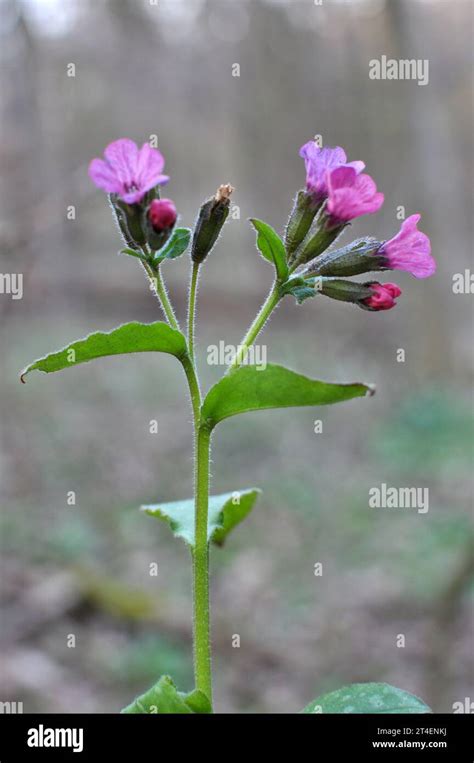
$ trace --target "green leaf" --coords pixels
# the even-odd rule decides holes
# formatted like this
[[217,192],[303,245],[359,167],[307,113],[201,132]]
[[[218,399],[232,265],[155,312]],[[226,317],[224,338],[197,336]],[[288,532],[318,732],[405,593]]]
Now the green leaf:
[[180,693],[186,705],[191,709],[193,713],[200,714],[207,714],[212,712],[211,704],[206,694],[200,690],[197,689],[187,694],[182,694]]
[[286,260],[286,252],[283,242],[274,229],[266,223],[258,219],[250,218],[250,221],[257,232],[257,239],[256,244],[263,257],[275,265],[277,275],[279,280],[284,281],[288,278],[288,268]]
[[191,714],[193,711],[184,698],[187,696],[178,692],[172,679],[168,676],[162,676],[154,686],[143,694],[137,697],[131,704],[124,708],[121,712],[128,714],[141,714],[145,713],[158,714]]
[[38,370],[48,373],[54,372],[90,361],[99,357],[138,352],[156,351],[172,354],[179,358],[185,355],[187,351],[186,340],[181,333],[162,321],[149,324],[133,322],[121,326],[107,333],[99,332],[94,333],[83,339],[76,341],[57,352],[46,355],[26,367],[22,372],[20,378],[23,383],[27,374],[34,370]]
[[182,255],[186,250],[188,248],[192,231],[188,228],[175,228],[171,236],[164,246],[154,254],[153,260],[155,265],[165,259],[174,259]]
[[[209,497],[208,526],[208,540],[213,542],[217,545],[222,545],[226,537],[234,527],[242,521],[248,515],[261,491],[255,488]],[[194,526],[194,499],[185,500],[155,505],[145,505],[140,508],[147,514],[167,522],[176,537],[180,537],[193,548],[195,543]]]
[[266,409],[325,405],[344,401],[357,397],[363,397],[374,392],[374,388],[361,383],[345,384],[334,384],[311,379],[279,365],[268,364],[265,369],[255,366],[242,366],[225,376],[209,390],[202,407],[202,417],[210,429],[224,419],[244,412]]
[[407,692],[384,683],[359,683],[349,685],[335,691],[323,695],[309,703],[301,712],[309,714],[324,713],[330,713],[345,714],[350,713],[373,714],[403,714],[432,713],[431,709],[420,699]]

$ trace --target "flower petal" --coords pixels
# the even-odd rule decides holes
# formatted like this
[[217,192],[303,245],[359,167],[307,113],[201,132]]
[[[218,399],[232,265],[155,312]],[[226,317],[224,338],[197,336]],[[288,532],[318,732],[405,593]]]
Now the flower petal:
[[120,193],[123,186],[108,163],[99,158],[95,158],[90,163],[88,170],[89,177],[97,187],[109,193]]
[[136,170],[138,158],[138,148],[135,142],[129,139],[124,138],[113,142],[108,145],[104,152],[104,156],[119,180],[123,185],[128,187],[136,183]]
[[427,235],[417,229],[417,225],[422,216],[414,214],[405,220],[402,224],[399,232],[391,239],[382,245],[381,252],[386,258],[390,268],[403,270],[418,278],[425,278],[433,275],[436,269],[436,263],[431,254],[431,244]]
[[144,143],[138,154],[138,159],[136,169],[136,184],[143,192],[147,191],[157,185],[162,184],[168,181],[169,177],[162,174],[165,163],[165,159],[159,150],[151,147],[148,143]]

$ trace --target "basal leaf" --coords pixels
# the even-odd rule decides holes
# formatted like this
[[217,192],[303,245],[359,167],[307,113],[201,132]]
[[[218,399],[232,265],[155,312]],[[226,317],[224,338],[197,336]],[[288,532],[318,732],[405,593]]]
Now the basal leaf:
[[340,714],[353,713],[376,714],[403,714],[432,713],[431,709],[420,699],[407,692],[384,683],[359,683],[346,686],[338,690],[323,695],[309,703],[301,712],[313,714],[320,713],[335,713]]
[[[235,526],[241,522],[248,515],[261,491],[254,488],[209,497],[208,526],[208,540],[213,542],[217,545],[222,545],[226,537]],[[144,512],[168,523],[176,537],[181,537],[189,546],[194,547],[194,499],[173,502],[154,505],[146,505],[141,507]]]
[[186,340],[181,333],[162,321],[149,324],[133,322],[121,326],[107,333],[99,332],[94,333],[85,338],[72,343],[61,350],[42,357],[26,367],[21,374],[20,378],[24,383],[24,377],[33,370],[38,370],[48,373],[57,371],[87,362],[93,359],[106,356],[139,352],[162,352],[181,357],[186,353]]
[[124,708],[121,712],[127,714],[190,714],[194,712],[185,700],[186,696],[178,692],[172,679],[168,676],[162,676],[154,686],[143,694],[137,697],[131,704]]
[[222,420],[232,416],[250,411],[278,408],[325,405],[373,394],[373,388],[361,383],[347,384],[335,384],[311,379],[279,365],[268,364],[265,369],[255,366],[241,366],[224,377],[211,388],[204,401],[202,408],[202,418],[211,429]]
[[288,268],[286,260],[286,252],[285,247],[281,239],[272,227],[259,219],[251,218],[250,221],[257,232],[257,246],[263,257],[274,264],[279,280],[284,281],[288,278]]
[[171,236],[165,245],[155,253],[154,258],[155,265],[165,259],[173,259],[178,257],[184,253],[188,247],[192,231],[188,228],[175,228]]

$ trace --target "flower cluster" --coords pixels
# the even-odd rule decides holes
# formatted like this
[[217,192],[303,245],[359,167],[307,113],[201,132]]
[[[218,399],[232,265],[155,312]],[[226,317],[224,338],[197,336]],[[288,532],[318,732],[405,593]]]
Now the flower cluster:
[[[393,308],[402,291],[396,284],[373,281],[362,283],[344,280],[355,275],[376,271],[403,270],[418,278],[430,277],[436,269],[428,236],[417,229],[420,214],[414,214],[404,220],[398,233],[387,241],[379,241],[370,237],[359,239],[337,250],[331,246],[353,219],[362,215],[376,213],[381,207],[385,198],[370,175],[364,173],[365,165],[362,161],[349,161],[342,147],[319,147],[316,142],[311,141],[302,146],[299,153],[306,165],[306,187],[299,191],[286,228],[284,244],[288,281],[282,284],[282,294],[292,293],[300,301],[319,292],[332,298],[354,303],[366,310],[377,311]],[[90,164],[89,174],[96,186],[107,192],[123,238],[136,255],[136,250],[154,253],[163,248],[172,233],[177,220],[176,206],[171,199],[161,199],[159,190],[170,178],[163,174],[165,160],[161,153],[147,144],[140,148],[130,139],[118,139],[105,148],[104,159],[95,158]],[[216,194],[202,204],[195,224],[190,257],[199,266],[214,246],[229,212],[232,185],[220,185]]]
[[[362,173],[366,165],[360,161],[347,162],[346,152],[340,147],[320,147],[312,140],[300,149],[300,156],[305,160],[306,174],[306,188],[298,193],[287,227],[285,243],[290,271],[298,275],[297,288],[301,288],[301,278],[307,286],[313,287],[317,276],[319,291],[334,298],[353,302],[361,307],[375,311],[389,309],[396,304],[395,300],[401,293],[399,287],[390,283],[382,284],[374,282],[361,285],[361,292],[353,282],[342,281],[341,277],[381,270],[403,270],[418,278],[425,278],[435,273],[436,265],[432,256],[429,237],[417,229],[420,218],[419,214],[412,215],[403,222],[400,231],[388,241],[380,242],[372,238],[360,239],[340,249],[328,249],[351,221],[362,215],[376,213],[381,207],[385,198],[370,175]],[[367,289],[371,290],[369,296],[361,296]]]
[[89,175],[96,186],[108,193],[120,230],[125,241],[129,246],[140,247],[147,244],[153,249],[159,249],[170,235],[177,219],[177,210],[172,200],[159,198],[159,187],[168,182],[169,177],[163,174],[165,160],[160,151],[146,143],[139,149],[134,141],[127,139],[119,139],[109,144],[104,152],[104,159],[94,158],[89,165]]

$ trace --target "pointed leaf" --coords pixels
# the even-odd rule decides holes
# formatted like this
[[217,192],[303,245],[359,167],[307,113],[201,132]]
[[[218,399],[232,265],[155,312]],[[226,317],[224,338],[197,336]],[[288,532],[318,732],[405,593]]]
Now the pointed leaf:
[[24,369],[20,378],[24,383],[24,376],[34,370],[38,370],[48,373],[57,371],[87,362],[99,357],[130,353],[154,351],[168,353],[180,358],[186,354],[186,340],[182,334],[163,322],[157,322],[150,324],[144,324],[133,322],[121,326],[107,333],[99,332],[94,333],[83,339],[74,342],[59,351],[45,356],[35,361]]
[[188,248],[191,236],[191,230],[188,228],[175,228],[170,238],[164,246],[154,254],[154,264],[157,264],[165,259],[173,259],[178,257],[183,254],[186,250]]
[[[213,542],[217,545],[222,545],[226,537],[235,526],[241,522],[248,515],[261,491],[255,488],[209,497],[208,526],[208,540]],[[154,505],[146,505],[141,507],[144,512],[168,523],[176,537],[180,537],[193,548],[195,539],[194,528],[194,499],[173,502]]]
[[124,708],[121,712],[125,714],[141,714],[145,713],[158,714],[191,714],[193,711],[185,700],[185,696],[178,692],[172,679],[168,676],[162,676],[154,686],[143,694],[137,697],[131,704]]
[[347,384],[335,384],[311,379],[279,365],[268,364],[265,369],[255,366],[242,366],[225,376],[209,390],[202,407],[202,417],[210,429],[225,418],[250,411],[278,408],[325,405],[344,401],[357,397],[363,397],[374,392],[374,388],[361,383]]
[[250,218],[250,221],[257,232],[257,246],[263,257],[274,264],[277,272],[278,279],[282,281],[286,280],[288,276],[288,268],[286,260],[286,252],[285,247],[281,239],[276,232],[270,225],[258,219]]
[[431,709],[420,699],[407,692],[384,683],[359,683],[346,686],[338,690],[323,695],[309,703],[301,713],[332,713],[395,714],[403,714],[432,713]]

